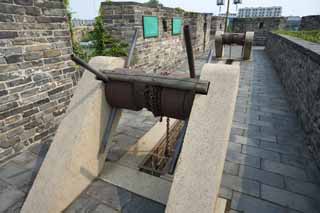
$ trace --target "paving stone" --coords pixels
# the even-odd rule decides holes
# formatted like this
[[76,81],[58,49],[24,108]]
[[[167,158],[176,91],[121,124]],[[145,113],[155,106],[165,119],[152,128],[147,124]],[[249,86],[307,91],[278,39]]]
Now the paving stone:
[[3,212],[6,213],[19,213],[21,212],[21,208],[22,208],[25,198],[22,198],[22,199],[18,201],[13,205],[5,211]]
[[242,164],[258,168],[260,168],[260,158],[236,152],[228,151],[227,153],[226,160],[236,163]]
[[312,198],[317,201],[320,202],[320,187],[319,185],[307,182],[299,181],[292,178],[286,177],[285,180],[286,189],[289,191],[297,193]]
[[0,179],[4,180],[5,182],[9,183],[18,189],[22,191],[27,191],[32,183],[35,177],[35,173],[30,169],[28,169],[22,168],[15,164],[11,162],[10,162],[0,169]]
[[254,197],[243,194],[236,192],[234,192],[231,204],[231,208],[245,213],[285,213],[286,209],[285,208],[266,201],[255,198]]
[[307,213],[319,213],[319,209],[320,209],[319,203],[309,198],[287,191],[273,187],[265,185],[262,185],[261,192],[261,194],[262,198],[268,200],[272,202],[277,203],[283,206],[289,207],[295,210],[301,211]]
[[241,177],[246,178],[258,181],[265,184],[271,185],[276,187],[283,188],[284,186],[284,177],[278,174],[273,173],[247,166],[242,165],[240,166],[239,175]]
[[305,168],[306,168],[306,172],[308,179],[309,180],[320,185],[320,171],[318,167],[314,161],[307,161]]
[[0,180],[0,212],[3,212],[13,205],[18,202],[25,197],[25,193],[14,188],[7,183]]
[[74,201],[64,212],[65,213],[83,213],[92,212],[96,209],[99,204],[100,203],[96,200],[90,197],[81,195],[81,196]]
[[231,135],[230,137],[230,141],[235,142],[233,143],[238,143],[246,145],[255,146],[259,146],[260,142],[258,139],[252,139],[250,138],[237,135]]
[[117,210],[121,210],[124,206],[128,204],[128,203],[131,199],[131,193],[123,189],[117,187],[108,183],[98,180],[96,180],[89,186],[85,193],[85,195],[87,195],[100,201],[100,202],[105,204]]
[[165,211],[165,206],[161,204],[155,202],[139,196],[132,194],[132,199],[128,204],[124,206],[121,212],[124,213],[164,213]]
[[105,205],[101,204],[99,204],[96,209],[95,209],[91,212],[96,213],[117,213],[120,211],[117,211]]
[[32,153],[28,151],[26,151],[17,156],[12,159],[12,163],[13,162],[18,165],[23,165],[27,163],[31,162],[37,159],[36,156]]
[[268,141],[270,144],[270,142],[275,143],[277,141],[277,137],[274,135],[264,135],[259,132],[256,134],[249,134],[248,137],[261,140]]
[[232,199],[232,190],[229,188],[228,188],[221,186],[219,193],[219,197],[230,200]]
[[267,159],[275,161],[280,161],[280,153],[275,152],[266,150],[251,146],[243,145],[242,149],[242,153],[254,156],[259,157],[263,159]]
[[241,213],[241,212],[231,209],[231,210],[226,213]]
[[234,176],[227,174],[224,173],[223,176],[221,183],[221,185],[228,188],[236,191],[241,192],[254,196],[258,197],[260,194],[260,184],[256,181],[254,181],[247,179],[242,178],[238,176]]
[[277,173],[282,175],[291,177],[302,180],[306,180],[307,178],[305,171],[299,168],[288,165],[283,164],[281,163],[268,160],[263,160],[262,163],[262,169],[272,172]]
[[294,167],[305,168],[306,163],[307,161],[308,160],[304,158],[304,157],[296,155],[291,155],[281,154],[281,161],[282,163],[294,166]]
[[44,157],[43,158],[45,157],[48,150],[50,146],[49,144],[45,143],[39,143],[37,144],[36,144],[30,147],[28,150],[34,154],[40,157]]
[[229,142],[228,149],[229,151],[238,152],[240,153],[242,149],[242,145],[237,143]]
[[302,152],[298,149],[292,146],[276,144],[277,143],[271,143],[262,141],[260,145],[261,148],[272,151],[279,152],[285,154],[293,154],[300,155],[301,153]]
[[232,175],[236,175],[235,176],[239,174],[239,166],[241,165],[232,162],[226,161],[225,160],[224,168],[224,172]]

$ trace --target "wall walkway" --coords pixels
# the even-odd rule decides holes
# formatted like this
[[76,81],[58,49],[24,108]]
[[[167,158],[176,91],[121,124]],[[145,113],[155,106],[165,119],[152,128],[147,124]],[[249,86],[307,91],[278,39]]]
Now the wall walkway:
[[[220,196],[230,201],[230,213],[282,213],[286,212],[295,213],[314,213],[319,212],[320,174],[313,161],[311,155],[303,144],[304,134],[295,115],[288,104],[287,98],[276,73],[270,61],[262,48],[255,48],[253,52],[253,62],[241,62],[241,75],[239,93],[237,99],[236,108],[225,167]],[[88,211],[116,212],[119,208],[128,213],[128,207],[141,213],[146,212],[164,212],[164,206],[133,194],[124,190],[101,181],[97,179],[65,212]],[[44,151],[39,154],[40,146],[30,149],[33,154],[22,154],[9,163],[1,167],[0,178],[0,211],[10,210],[11,212],[18,211],[27,192],[43,156]],[[127,115],[129,120],[135,120],[143,126],[136,134],[133,129],[119,133],[121,140],[127,145],[133,143],[153,124],[150,114],[138,113],[134,115]],[[196,61],[197,67],[201,68],[205,61],[205,56]],[[238,55],[241,49],[236,49],[233,55]],[[187,71],[186,65],[178,71]],[[119,158],[116,154],[115,159]],[[120,148],[114,147],[115,150]]]

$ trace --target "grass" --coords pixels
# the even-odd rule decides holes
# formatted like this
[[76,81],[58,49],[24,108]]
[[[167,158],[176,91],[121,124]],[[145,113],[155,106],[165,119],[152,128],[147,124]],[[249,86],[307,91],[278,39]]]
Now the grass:
[[316,43],[320,43],[320,30],[304,31],[293,31],[277,30],[279,31],[275,31],[275,33],[285,35],[287,35],[303,39],[304,40]]

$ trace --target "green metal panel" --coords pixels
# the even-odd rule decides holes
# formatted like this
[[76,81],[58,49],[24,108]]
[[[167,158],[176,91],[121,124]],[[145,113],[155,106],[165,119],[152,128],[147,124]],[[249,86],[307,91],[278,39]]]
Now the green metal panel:
[[176,17],[172,19],[172,34],[175,35],[180,35],[182,32],[182,18],[176,18]]
[[159,24],[158,17],[156,16],[144,16],[143,19],[143,24],[144,38],[158,37],[159,35]]

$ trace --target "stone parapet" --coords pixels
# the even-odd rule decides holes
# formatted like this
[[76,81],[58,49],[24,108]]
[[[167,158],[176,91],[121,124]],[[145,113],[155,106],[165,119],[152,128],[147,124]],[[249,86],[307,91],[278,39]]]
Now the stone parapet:
[[300,120],[305,132],[307,145],[314,155],[319,166],[320,164],[320,44],[313,43],[288,36],[273,34],[270,33],[266,45],[266,51],[271,59],[278,73],[282,83],[286,91],[292,107],[296,112]]
[[300,30],[320,30],[320,15],[314,15],[312,16],[306,16],[302,17],[300,26]]
[[258,17],[254,18],[234,18],[232,28],[233,26],[233,32],[239,33],[243,33],[249,31],[253,31],[255,32],[254,41],[254,45],[259,46],[264,46],[267,38],[268,32],[285,28],[287,22],[285,18],[283,17]]

